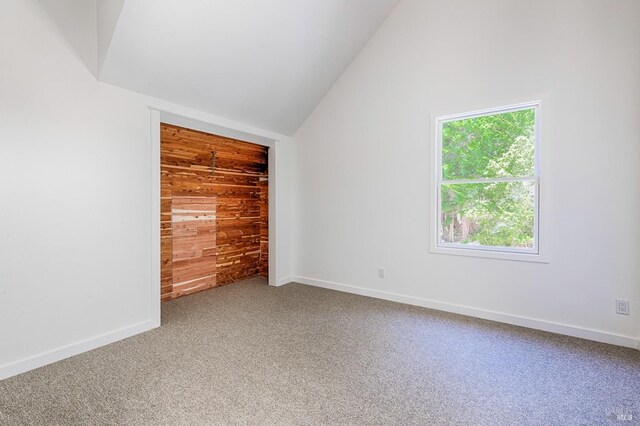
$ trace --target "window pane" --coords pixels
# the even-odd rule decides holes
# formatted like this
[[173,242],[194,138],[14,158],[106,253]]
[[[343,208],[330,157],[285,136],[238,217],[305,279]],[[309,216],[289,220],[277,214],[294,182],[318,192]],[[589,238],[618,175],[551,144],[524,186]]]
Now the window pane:
[[518,182],[473,183],[457,184],[441,184],[440,218],[441,222],[440,242],[484,246],[523,248],[534,248],[534,216],[535,186],[534,181]]
[[442,175],[444,180],[507,177],[534,177],[535,121],[535,110],[531,108],[523,110],[445,122],[442,123]]

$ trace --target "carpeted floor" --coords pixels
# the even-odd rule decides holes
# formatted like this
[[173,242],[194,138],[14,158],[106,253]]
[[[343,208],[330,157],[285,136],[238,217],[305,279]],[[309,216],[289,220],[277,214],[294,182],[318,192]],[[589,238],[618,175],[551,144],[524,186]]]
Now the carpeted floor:
[[0,382],[0,425],[85,425],[314,424],[389,425],[432,424],[507,425],[640,424],[640,352],[471,318],[295,284],[273,289],[261,279],[253,279],[162,304],[162,328]]

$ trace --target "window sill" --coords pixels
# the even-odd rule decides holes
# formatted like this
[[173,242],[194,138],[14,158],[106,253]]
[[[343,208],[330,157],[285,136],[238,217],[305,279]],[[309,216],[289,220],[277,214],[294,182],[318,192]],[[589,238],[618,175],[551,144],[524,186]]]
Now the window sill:
[[468,248],[448,247],[436,246],[434,247],[430,247],[430,252],[436,254],[440,254],[460,256],[484,258],[503,260],[528,262],[549,264],[550,262],[549,257],[544,255],[532,253],[519,253],[511,252],[495,251],[484,249],[474,249]]

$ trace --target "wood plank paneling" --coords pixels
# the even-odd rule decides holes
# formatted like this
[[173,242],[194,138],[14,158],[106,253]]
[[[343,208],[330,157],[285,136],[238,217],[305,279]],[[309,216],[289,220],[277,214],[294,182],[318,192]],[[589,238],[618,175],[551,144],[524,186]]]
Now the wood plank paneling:
[[172,293],[177,296],[189,294],[216,286],[216,217],[215,213],[216,205],[215,197],[187,197],[173,196],[171,200],[172,259]]
[[263,276],[268,276],[268,250],[269,246],[268,239],[268,177],[261,178],[259,182],[260,190],[260,251],[259,270],[259,274]]
[[[161,288],[162,300],[168,300],[190,292],[192,288],[188,285],[190,279],[197,291],[259,274],[268,275],[268,181],[267,148],[257,145],[166,124],[161,124]],[[192,225],[172,222],[172,201],[177,197],[215,197],[215,223]],[[195,280],[194,268],[206,268],[204,260],[196,262],[189,257],[197,253],[191,247],[189,238],[198,238],[199,233],[215,232],[215,248],[202,249],[203,259],[215,256],[215,280]],[[185,256],[192,263],[183,265],[181,256]],[[191,268],[191,273],[186,273],[184,268]],[[177,238],[182,240],[176,248]],[[215,166],[212,171],[212,154]]]

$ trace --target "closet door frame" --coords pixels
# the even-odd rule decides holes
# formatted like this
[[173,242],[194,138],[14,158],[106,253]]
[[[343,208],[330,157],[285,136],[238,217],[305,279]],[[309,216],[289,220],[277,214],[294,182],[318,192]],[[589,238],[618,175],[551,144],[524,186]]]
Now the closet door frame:
[[151,256],[150,260],[151,274],[151,281],[149,286],[150,308],[150,320],[153,328],[161,326],[161,277],[160,240],[160,124],[165,123],[249,142],[268,147],[268,231],[269,235],[268,282],[269,286],[278,286],[288,283],[288,277],[278,280],[277,259],[282,235],[278,233],[277,218],[277,197],[278,155],[279,140],[274,135],[267,132],[257,132],[251,127],[187,108],[150,105],[150,205],[151,223],[150,236]]

